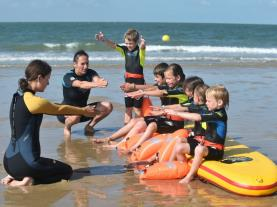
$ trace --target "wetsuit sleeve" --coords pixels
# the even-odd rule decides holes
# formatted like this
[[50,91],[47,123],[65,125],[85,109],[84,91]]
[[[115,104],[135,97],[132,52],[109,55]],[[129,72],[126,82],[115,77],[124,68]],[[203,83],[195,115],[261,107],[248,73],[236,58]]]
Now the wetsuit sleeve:
[[187,102],[183,102],[179,104],[183,107],[188,107],[188,111],[189,110],[192,104],[193,103]]
[[185,95],[182,87],[177,87],[173,89],[168,89],[166,90],[166,94],[163,95],[170,98],[174,98],[178,99],[179,103],[183,103],[188,101],[188,97]]
[[168,89],[167,85],[157,85],[158,89],[161,90],[168,90]]
[[89,76],[92,81],[94,77],[99,77],[99,75],[95,70],[89,69],[88,72],[88,76]]
[[83,108],[75,107],[67,105],[61,105],[52,103],[46,99],[36,96],[29,92],[26,92],[24,95],[24,101],[30,113],[35,114],[41,114],[58,115],[62,114],[63,115],[86,115],[86,111]]
[[196,105],[194,104],[188,103],[188,112],[193,113],[199,113],[199,114],[207,112],[207,110],[204,112],[203,106],[202,108],[200,105]]
[[119,52],[121,55],[121,56],[125,57],[125,55],[123,47],[124,46],[116,45],[115,50]]
[[140,64],[143,68],[144,67],[145,61],[145,51],[147,50],[143,49],[140,49],[139,58],[140,56]]
[[212,112],[207,112],[200,114],[201,116],[201,121],[218,121],[216,120],[225,121],[227,119],[226,115],[220,111],[210,111]]
[[68,73],[64,75],[63,80],[63,85],[67,88],[73,87],[72,86],[72,82],[77,79],[71,74],[73,73]]

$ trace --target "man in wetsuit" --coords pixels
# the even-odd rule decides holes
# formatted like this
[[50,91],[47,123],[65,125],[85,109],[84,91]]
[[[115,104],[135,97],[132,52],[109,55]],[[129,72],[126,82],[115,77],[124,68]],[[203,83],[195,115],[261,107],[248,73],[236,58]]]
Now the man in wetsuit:
[[[73,63],[74,68],[64,75],[63,80],[63,96],[64,98],[62,103],[65,104],[82,107],[86,106],[89,96],[91,88],[102,88],[107,87],[108,83],[105,79],[101,78],[95,70],[89,69],[89,56],[85,51],[81,50],[76,52],[74,56]],[[96,102],[88,104],[94,106],[98,113],[94,118],[89,118],[84,116],[74,115],[69,115],[65,116],[61,115],[57,117],[59,121],[65,124],[64,129],[64,135],[67,137],[71,135],[71,127],[75,124],[82,122],[90,121],[85,125],[85,135],[92,135],[94,126],[101,120],[107,116],[112,110],[112,103],[105,101],[103,102]]]

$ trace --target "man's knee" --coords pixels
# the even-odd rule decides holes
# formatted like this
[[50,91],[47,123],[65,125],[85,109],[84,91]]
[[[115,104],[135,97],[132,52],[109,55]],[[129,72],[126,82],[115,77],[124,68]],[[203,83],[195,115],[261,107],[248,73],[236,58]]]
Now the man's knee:
[[110,114],[113,109],[113,106],[111,102],[98,102],[97,107],[96,109],[99,110],[101,115],[106,115]]
[[107,112],[109,113],[113,110],[113,106],[111,102],[103,102],[103,104],[105,107]]
[[71,125],[76,124],[80,122],[80,116],[67,116],[65,119],[65,124],[70,124]]

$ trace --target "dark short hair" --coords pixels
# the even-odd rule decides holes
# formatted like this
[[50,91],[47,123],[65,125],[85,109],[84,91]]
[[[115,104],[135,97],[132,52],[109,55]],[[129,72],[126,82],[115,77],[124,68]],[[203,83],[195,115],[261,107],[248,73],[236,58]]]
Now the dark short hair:
[[204,84],[204,83],[203,79],[197,76],[191,76],[189,77],[184,81],[183,86],[183,90],[185,91],[187,89],[192,92],[193,92],[196,86],[200,84]]
[[80,50],[78,51],[74,54],[73,61],[73,62],[77,62],[80,56],[87,56],[85,57],[89,58],[89,56],[84,50]]
[[154,76],[159,75],[163,78],[164,78],[164,73],[167,68],[168,68],[168,64],[163,62],[158,64],[154,67],[153,74],[156,75]]
[[166,70],[166,71],[170,70],[172,71],[174,76],[176,77],[178,76],[180,77],[180,81],[178,81],[182,83],[185,79],[185,75],[182,68],[179,64],[173,63],[174,64],[170,64]]

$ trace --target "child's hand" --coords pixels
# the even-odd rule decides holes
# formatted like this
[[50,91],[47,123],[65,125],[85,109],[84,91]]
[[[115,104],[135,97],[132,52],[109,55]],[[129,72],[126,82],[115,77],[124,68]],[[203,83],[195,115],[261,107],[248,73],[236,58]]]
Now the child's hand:
[[99,34],[95,34],[95,39],[98,41],[104,41],[105,39],[104,34],[101,32],[97,33]]
[[144,91],[143,90],[139,90],[137,91],[126,93],[127,96],[133,98],[137,98],[137,99],[143,96],[144,95]]
[[169,115],[173,115],[176,116],[177,114],[178,113],[174,110],[170,109],[166,109],[164,110],[165,114]]
[[145,40],[141,34],[140,41],[140,47],[141,49],[145,49],[146,45]]
[[127,92],[133,91],[135,88],[135,84],[133,83],[125,83],[120,86],[120,87],[122,91]]
[[152,111],[163,111],[164,109],[162,107],[158,106],[148,106],[150,107]]

